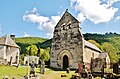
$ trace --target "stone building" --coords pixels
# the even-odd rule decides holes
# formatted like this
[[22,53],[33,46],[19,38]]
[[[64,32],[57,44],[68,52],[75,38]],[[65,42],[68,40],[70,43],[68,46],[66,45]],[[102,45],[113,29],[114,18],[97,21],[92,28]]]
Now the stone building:
[[25,56],[24,59],[24,65],[27,65],[28,61],[30,63],[32,63],[32,60],[35,64],[39,64],[39,57],[35,56]]
[[104,67],[106,68],[110,68],[110,60],[109,56],[107,52],[103,52],[105,53],[100,53],[98,58],[102,58],[103,59],[105,64]]
[[66,10],[66,12],[65,12],[60,20],[55,27],[54,32],[53,38],[52,41],[52,45],[50,55],[51,55],[50,58],[50,66],[56,68],[61,68],[66,69],[67,67],[72,68],[78,68],[78,63],[79,63],[86,64],[84,65],[88,68],[90,67],[91,59],[92,58],[97,58],[101,52],[101,50],[93,44],[92,44],[89,42],[85,40],[84,39],[83,35],[79,26],[80,24],[81,23]]
[[12,35],[10,36],[7,35],[5,36],[0,37],[0,64],[5,64],[14,65],[18,65],[19,61],[20,48],[14,41],[14,39],[15,35]]

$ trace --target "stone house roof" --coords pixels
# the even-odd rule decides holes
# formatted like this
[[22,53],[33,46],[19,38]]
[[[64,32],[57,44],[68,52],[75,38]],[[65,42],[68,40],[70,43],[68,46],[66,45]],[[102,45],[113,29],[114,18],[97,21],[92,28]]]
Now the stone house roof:
[[0,45],[8,46],[12,47],[21,48],[13,41],[15,40],[12,40],[10,36],[6,35],[1,37],[0,38]]
[[99,54],[99,58],[106,58],[108,55],[108,53],[104,52],[106,53],[101,53]]
[[68,12],[68,10],[67,8],[65,12],[55,27],[56,29],[58,27],[59,23],[61,23],[63,19],[69,15],[69,18],[70,16],[72,20],[71,21],[73,20],[78,23],[80,23],[77,19]]
[[95,50],[101,52],[102,52],[98,47],[91,43],[85,40],[84,41],[85,46]]

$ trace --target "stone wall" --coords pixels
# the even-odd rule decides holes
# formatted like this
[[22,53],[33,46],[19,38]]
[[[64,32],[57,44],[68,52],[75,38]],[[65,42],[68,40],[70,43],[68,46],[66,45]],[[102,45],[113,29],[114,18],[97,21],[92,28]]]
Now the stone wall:
[[78,62],[82,62],[83,60],[83,37],[79,28],[79,23],[71,14],[66,11],[62,18],[61,19],[56,26],[54,31],[54,35],[53,37],[51,51],[50,66],[52,67],[59,68],[63,68],[63,58],[65,55],[68,56],[69,66],[71,68],[77,68]]
[[91,63],[91,58],[96,59],[94,58],[98,58],[99,54],[99,52],[97,52],[97,51],[87,47],[85,47],[84,50],[83,59],[83,63],[84,61],[85,66],[88,70],[89,72]]
[[0,45],[0,58],[2,59],[3,58],[4,60],[4,54],[5,50],[4,52],[4,46]]
[[84,60],[82,61],[89,63],[91,63],[91,57],[95,59],[96,58],[98,58],[99,54],[100,53],[96,51],[87,47],[85,47],[84,50],[84,54],[83,58]]

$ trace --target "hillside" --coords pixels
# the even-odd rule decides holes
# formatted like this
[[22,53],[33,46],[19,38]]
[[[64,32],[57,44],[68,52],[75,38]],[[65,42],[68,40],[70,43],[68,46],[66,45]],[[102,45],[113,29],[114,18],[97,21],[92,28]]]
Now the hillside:
[[[100,44],[101,45],[105,42],[109,42],[110,43],[115,47],[118,52],[120,52],[120,34],[114,33],[109,32],[111,33],[101,34],[94,34],[88,33],[84,34],[85,41],[86,40],[90,40],[90,39],[94,40]],[[20,38],[16,38],[15,41],[21,48],[21,54],[24,53],[25,53],[25,48],[28,46],[32,44],[36,45],[37,47],[46,48],[51,46],[52,40],[53,39],[46,39],[38,37],[24,37]]]
[[47,39],[42,38],[38,37],[24,37],[20,38],[15,38],[15,42],[18,43],[31,44],[35,44],[39,42],[43,42],[47,40]]
[[[52,41],[52,39],[46,39],[38,37],[24,37],[20,38],[15,38],[15,42],[19,45],[21,49],[21,51],[20,55],[21,53],[20,62],[23,63],[24,56],[26,55],[26,47],[30,46],[31,44],[34,45],[35,45],[39,48],[46,48],[51,47]],[[97,34],[85,33],[87,34],[83,34],[86,41],[87,40],[94,40],[101,45],[99,46],[102,47],[102,46],[105,42],[109,42],[115,49],[116,50],[112,53],[116,53],[120,54],[120,34],[112,33],[101,34]],[[118,54],[117,57],[114,58],[116,58],[119,57],[120,59],[120,56]],[[107,48],[112,49],[110,47]],[[116,55],[111,55],[114,56]],[[110,59],[113,60],[115,59]]]
[[108,42],[113,45],[113,48],[114,46],[118,54],[119,52],[120,54],[120,34],[114,33],[109,32],[111,33],[101,34],[94,34],[88,33],[84,34],[84,38],[87,40],[91,40],[90,39],[94,40],[100,44],[101,46],[104,42]]
[[42,38],[38,37],[24,37],[20,38],[15,38],[15,42],[20,46],[21,50],[21,54],[22,54],[26,52],[25,48],[30,45],[32,44],[35,45],[39,46],[39,45],[43,43],[41,42],[45,42],[47,39]]
[[[95,34],[88,33],[84,34],[85,41],[86,40],[90,40],[91,39],[96,41],[101,44],[105,42],[110,42],[113,40],[116,40],[114,38],[117,38],[115,37],[120,38],[120,34],[114,33],[110,33],[112,32],[104,34],[100,34],[94,33]],[[111,41],[110,40],[110,38],[113,38]]]

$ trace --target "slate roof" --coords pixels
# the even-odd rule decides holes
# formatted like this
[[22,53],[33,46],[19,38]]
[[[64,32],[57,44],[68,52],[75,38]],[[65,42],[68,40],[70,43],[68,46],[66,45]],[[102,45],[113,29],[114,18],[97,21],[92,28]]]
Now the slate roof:
[[99,58],[106,58],[108,55],[108,53],[100,53],[99,56]]
[[0,45],[4,45],[14,47],[20,48],[19,47],[14,41],[15,40],[12,40],[10,36],[6,35],[1,37],[0,38]]
[[84,39],[85,46],[98,51],[101,52],[102,52],[98,47],[91,43],[85,40]]

